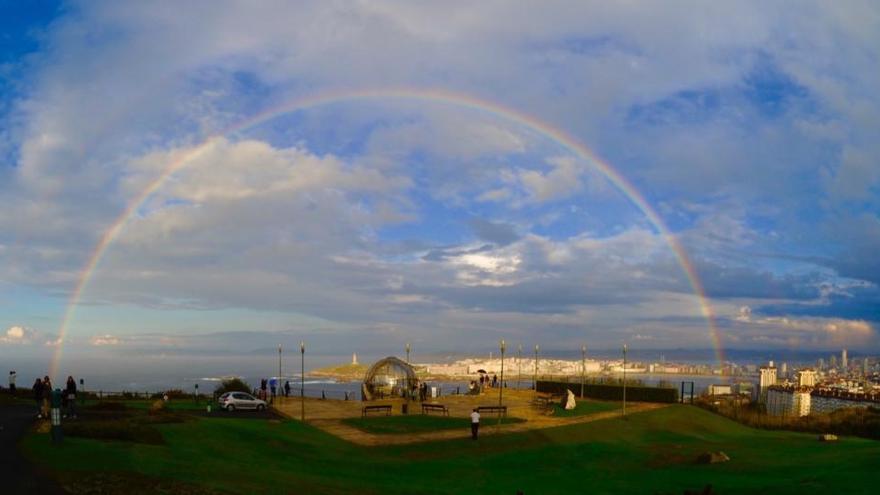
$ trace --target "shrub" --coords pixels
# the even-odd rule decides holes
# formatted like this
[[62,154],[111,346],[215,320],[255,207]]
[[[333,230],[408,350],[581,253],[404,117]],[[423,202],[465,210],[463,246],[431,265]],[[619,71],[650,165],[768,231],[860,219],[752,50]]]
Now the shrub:
[[223,380],[214,391],[215,395],[220,395],[224,393],[236,391],[240,392],[251,393],[252,389],[249,384],[238,377],[234,378]]

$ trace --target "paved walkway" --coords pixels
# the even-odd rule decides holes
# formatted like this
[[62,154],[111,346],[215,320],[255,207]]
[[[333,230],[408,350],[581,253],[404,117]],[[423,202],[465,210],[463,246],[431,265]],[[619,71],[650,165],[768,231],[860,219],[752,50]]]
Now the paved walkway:
[[[367,446],[394,445],[471,437],[469,428],[405,434],[377,434],[366,432],[344,423],[342,419],[360,417],[363,403],[355,401],[305,399],[306,422],[327,432],[356,444]],[[504,402],[508,407],[508,416],[525,419],[525,422],[506,424],[498,426],[490,415],[484,415],[480,430],[480,436],[494,435],[591,422],[617,417],[621,414],[619,410],[601,412],[589,415],[570,417],[559,417],[548,415],[546,409],[533,405],[534,391],[505,391]],[[497,396],[490,393],[479,396],[454,396],[442,397],[436,401],[448,406],[451,416],[466,418],[474,406],[496,404]],[[279,412],[293,419],[300,419],[301,405],[299,399],[289,398],[286,402],[276,405]],[[666,404],[643,403],[632,403],[627,405],[627,415],[641,412],[666,407]],[[390,404],[397,413],[403,402],[399,401],[374,401],[369,404]],[[412,413],[419,413],[419,403],[411,403]]]

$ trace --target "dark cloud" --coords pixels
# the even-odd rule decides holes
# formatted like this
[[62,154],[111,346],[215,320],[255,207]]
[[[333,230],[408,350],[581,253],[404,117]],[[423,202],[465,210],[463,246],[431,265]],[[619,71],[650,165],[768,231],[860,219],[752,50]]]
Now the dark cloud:
[[508,223],[498,222],[494,222],[481,218],[473,218],[467,223],[477,237],[481,240],[491,242],[500,246],[505,246],[511,244],[520,238],[515,226]]

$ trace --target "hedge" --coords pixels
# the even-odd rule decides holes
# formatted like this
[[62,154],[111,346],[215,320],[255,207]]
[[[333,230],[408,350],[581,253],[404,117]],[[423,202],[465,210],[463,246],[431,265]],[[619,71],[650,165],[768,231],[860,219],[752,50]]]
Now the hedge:
[[[674,388],[639,386],[626,385],[626,397],[628,401],[641,402],[678,403],[678,390]],[[618,384],[600,384],[586,383],[584,387],[584,396],[590,398],[601,400],[623,400],[623,386]],[[580,391],[580,383],[548,381],[538,380],[537,385],[537,391],[554,394],[563,394],[570,390],[577,395]]]

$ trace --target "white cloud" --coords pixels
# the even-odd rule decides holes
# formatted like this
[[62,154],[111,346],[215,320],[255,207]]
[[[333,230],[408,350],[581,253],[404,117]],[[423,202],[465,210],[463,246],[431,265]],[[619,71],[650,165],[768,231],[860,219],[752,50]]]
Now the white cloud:
[[93,346],[115,346],[121,344],[121,339],[112,335],[107,334],[103,335],[97,335],[93,336],[90,340],[90,344]]
[[30,343],[30,340],[34,337],[35,333],[33,330],[20,326],[12,326],[7,329],[4,336],[0,337],[0,342],[10,344],[25,344]]

